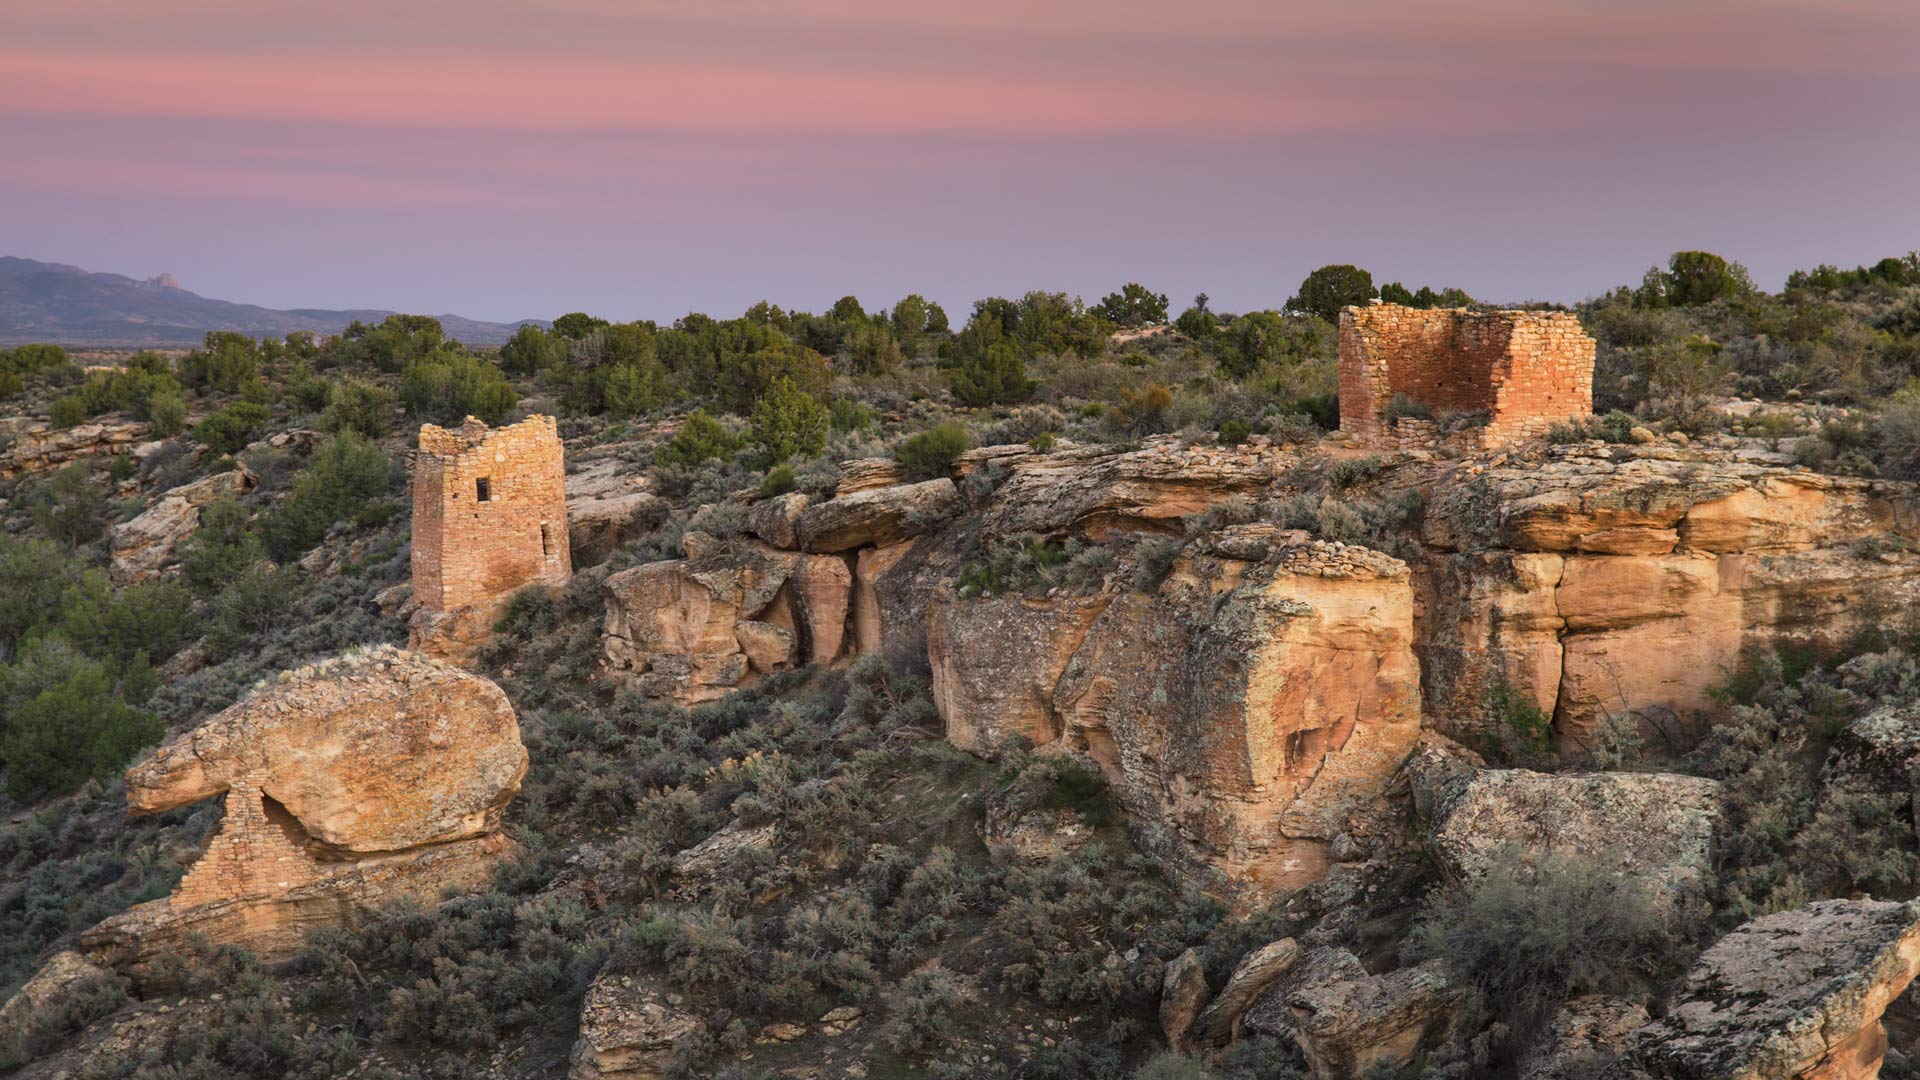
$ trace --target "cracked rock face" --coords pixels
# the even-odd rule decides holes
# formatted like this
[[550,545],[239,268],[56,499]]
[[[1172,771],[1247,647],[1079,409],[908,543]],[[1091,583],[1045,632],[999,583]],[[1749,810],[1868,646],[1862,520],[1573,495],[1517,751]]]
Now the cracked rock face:
[[1422,616],[1420,647],[1433,714],[1448,734],[1466,735],[1489,723],[1486,696],[1504,684],[1552,715],[1563,751],[1592,747],[1608,717],[1635,717],[1651,733],[1712,705],[1708,691],[1754,647],[1839,641],[1920,601],[1920,556],[1861,547],[1870,538],[1917,535],[1914,494],[1909,486],[1825,476],[1795,469],[1787,455],[1747,451],[1562,447],[1433,477],[1422,537],[1433,552],[1416,567]]
[[1350,813],[1375,801],[1419,733],[1419,676],[1411,649],[1411,598],[1404,564],[1368,549],[1316,542],[1267,526],[1236,526],[1190,545],[1155,590],[1034,601],[1013,597],[969,601],[946,594],[930,612],[929,637],[937,700],[955,742],[986,753],[1011,734],[1089,757],[1101,766],[1118,800],[1143,831],[1169,838],[1169,860],[1260,892],[1314,881],[1329,862],[1328,848]]
[[1888,1043],[1880,1016],[1920,971],[1920,903],[1835,900],[1813,903],[1800,910],[1764,916],[1744,924],[1703,953],[1668,1002],[1664,1017],[1633,1034],[1625,1062],[1608,1077],[1650,1077],[1656,1080],[1870,1080],[1877,1075]]
[[133,813],[154,813],[225,793],[242,782],[282,806],[316,842],[340,854],[371,854],[497,833],[504,808],[517,792],[528,762],[515,715],[504,693],[488,679],[390,647],[286,673],[189,733],[170,742],[127,772],[128,801]]
[[170,490],[136,518],[110,528],[112,559],[108,572],[116,585],[126,586],[154,578],[172,558],[178,545],[197,529],[202,508],[224,496],[242,494],[254,486],[256,478],[241,468],[205,478]]
[[802,555],[750,541],[719,542],[696,533],[688,535],[689,558],[638,566],[609,577],[602,647],[609,668],[636,681],[644,693],[690,705],[717,699],[773,671],[793,668],[804,662],[830,664],[844,652],[854,591],[853,574],[841,556]]
[[1503,857],[1582,856],[1649,887],[1654,897],[1675,909],[1704,912],[1714,879],[1714,843],[1723,821],[1722,785],[1715,780],[1674,774],[1637,773],[1547,774],[1521,770],[1489,770],[1472,775],[1435,809],[1428,849],[1454,879],[1479,875]]
[[679,1043],[705,1028],[701,1019],[683,1010],[679,997],[634,977],[603,973],[594,980],[583,1003],[579,1036],[572,1054],[568,1080],[662,1080]]
[[384,646],[286,673],[127,771],[128,802],[133,813],[157,812],[218,795],[226,802],[221,827],[170,897],[136,906],[89,929],[81,940],[88,955],[150,984],[167,977],[161,959],[182,956],[195,939],[238,944],[270,960],[297,952],[313,927],[349,925],[374,908],[400,898],[430,904],[448,891],[478,888],[515,845],[499,833],[501,814],[518,789],[528,763],[513,710],[499,687],[483,678],[417,655]]

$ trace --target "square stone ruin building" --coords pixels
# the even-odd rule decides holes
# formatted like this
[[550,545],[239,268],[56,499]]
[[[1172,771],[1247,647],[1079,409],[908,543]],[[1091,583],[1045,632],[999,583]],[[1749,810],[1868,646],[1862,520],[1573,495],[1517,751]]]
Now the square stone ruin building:
[[442,612],[501,601],[520,588],[533,583],[564,584],[571,574],[562,443],[553,417],[537,415],[517,424],[495,430],[471,416],[455,431],[429,424],[421,427],[413,480],[412,569],[413,595],[423,609]]
[[1397,396],[1435,414],[1484,414],[1485,423],[1476,429],[1484,446],[1545,434],[1553,424],[1592,415],[1592,380],[1596,346],[1572,313],[1522,310],[1422,309],[1379,303],[1344,308],[1338,325],[1340,429],[1366,441],[1397,435],[1389,412]]

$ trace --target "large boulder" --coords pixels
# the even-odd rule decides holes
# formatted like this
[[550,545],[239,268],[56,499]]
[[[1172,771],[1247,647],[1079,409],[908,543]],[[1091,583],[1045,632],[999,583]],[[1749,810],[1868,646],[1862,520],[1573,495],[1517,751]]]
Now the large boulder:
[[963,502],[952,480],[944,477],[919,483],[864,489],[807,506],[796,521],[794,531],[798,547],[809,553],[832,554],[860,548],[893,545],[958,512]]
[[1257,949],[1242,958],[1219,993],[1209,1004],[1193,1029],[1193,1038],[1202,1045],[1213,1046],[1223,1045],[1234,1037],[1242,1016],[1256,999],[1289,972],[1300,958],[1301,949],[1292,938],[1284,938]]
[[[712,700],[753,682],[758,675],[790,664],[792,639],[797,627],[786,586],[801,556],[748,541],[716,542],[690,538],[689,558],[642,565],[613,575],[606,580],[607,606],[601,644],[610,669],[629,673],[646,693],[688,704]],[[789,636],[778,657],[768,649],[775,629]],[[761,662],[755,667],[747,649]]]
[[422,903],[482,885],[515,845],[498,831],[503,810],[518,789],[528,761],[512,709],[497,685],[456,668],[388,646],[291,671],[129,769],[125,782],[131,811],[150,814],[221,794],[226,810],[220,829],[170,897],[138,905],[88,930],[81,941],[89,956],[149,984],[166,976],[165,958],[179,957],[195,939],[240,945],[270,960],[292,954],[314,927],[350,925],[383,904],[404,899]]
[[1460,1034],[1473,989],[1456,981],[1441,961],[1430,961],[1416,967],[1385,973],[1323,982],[1294,989],[1284,998],[1294,1020],[1293,1036],[1316,1080],[1361,1080],[1377,1069],[1401,1069],[1423,1054],[1449,1042]]
[[388,852],[496,833],[506,805],[517,793],[529,761],[512,707],[499,687],[482,677],[397,649],[381,648],[328,660],[283,675],[127,770],[129,808],[136,814],[159,812],[225,793],[243,783],[283,807],[313,841],[338,856]]
[[1920,902],[1832,900],[1813,903],[1799,910],[1763,916],[1741,926],[1705,951],[1667,1002],[1663,1017],[1633,1034],[1623,1063],[1612,1076],[1644,1075],[1659,1080],[1873,1080],[1888,1046],[1880,1015],[1920,972]]
[[256,479],[245,469],[233,469],[169,490],[137,517],[111,528],[109,535],[111,550],[110,576],[116,584],[123,586],[154,578],[170,560],[179,544],[197,529],[202,507],[222,497],[242,494],[253,487]]
[[1405,564],[1365,548],[1320,542],[1260,525],[1228,528],[1190,544],[1154,591],[1118,594],[1098,615],[1058,682],[1053,702],[1064,746],[1100,762],[1122,806],[1171,862],[1203,865],[1250,896],[1316,881],[1330,863],[1330,845],[1354,813],[1374,808],[1419,734],[1419,672],[1411,649],[1412,605]]
[[1714,879],[1713,844],[1724,819],[1722,787],[1717,781],[1684,775],[1645,773],[1544,774],[1525,770],[1489,770],[1472,774],[1435,808],[1428,848],[1445,872],[1456,879],[1478,875],[1505,857],[1536,858],[1554,854],[1577,855],[1649,886],[1658,898],[1677,908],[1699,909]]
[[603,971],[589,987],[581,1012],[579,1035],[572,1054],[568,1080],[664,1080],[677,1048],[706,1026],[698,1017],[686,1011],[678,996],[635,976]]
[[1543,1034],[1521,1055],[1517,1080],[1593,1080],[1622,1055],[1633,1032],[1648,1022],[1647,1008],[1637,1003],[1603,995],[1586,995],[1566,1002],[1557,1009]]
[[1131,532],[1182,533],[1184,520],[1229,497],[1265,490],[1294,458],[1265,447],[1188,445],[1173,437],[1161,437],[1131,451],[1100,445],[1061,447],[1043,454],[1022,446],[982,448],[961,457],[962,474],[976,467],[1003,470],[1008,474],[983,518],[982,533],[992,536],[1073,534],[1098,539]]
[[49,1023],[63,1007],[80,994],[118,982],[118,976],[71,950],[63,950],[50,957],[0,1008],[0,1059],[23,1048],[43,1026],[52,1027]]

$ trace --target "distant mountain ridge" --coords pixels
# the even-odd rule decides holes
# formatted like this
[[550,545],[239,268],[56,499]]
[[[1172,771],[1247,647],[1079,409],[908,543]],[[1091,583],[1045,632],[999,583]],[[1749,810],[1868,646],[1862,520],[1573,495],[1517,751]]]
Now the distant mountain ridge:
[[[89,272],[79,267],[0,255],[0,346],[32,342],[101,346],[161,346],[198,344],[209,330],[233,330],[255,336],[278,337],[299,330],[336,334],[354,320],[377,322],[394,313],[387,310],[274,309],[202,297],[183,288],[171,274],[162,273],[143,281],[117,274]],[[437,316],[449,336],[474,345],[500,344],[524,324],[548,325],[542,320],[497,323],[444,314]]]

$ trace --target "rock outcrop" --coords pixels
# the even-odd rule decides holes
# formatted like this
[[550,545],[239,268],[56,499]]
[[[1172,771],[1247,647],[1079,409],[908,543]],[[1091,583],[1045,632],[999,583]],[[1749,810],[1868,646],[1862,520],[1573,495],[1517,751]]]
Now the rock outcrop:
[[0,427],[0,435],[6,436],[4,452],[0,452],[0,479],[53,469],[90,456],[129,454],[150,429],[149,423],[92,421],[65,428],[55,428],[43,420],[16,420]]
[[1101,766],[1121,804],[1170,860],[1258,891],[1307,883],[1325,870],[1330,842],[1352,812],[1374,804],[1419,733],[1419,686],[1411,647],[1411,597],[1404,563],[1363,548],[1309,541],[1302,535],[1258,525],[1229,528],[1192,543],[1154,590],[1042,601],[942,599],[931,616],[936,696],[955,742],[988,751],[1006,733],[1087,755]]
[[201,508],[223,497],[243,494],[256,484],[255,476],[243,468],[217,474],[168,491],[136,518],[110,528],[111,560],[108,573],[116,585],[125,586],[156,577],[172,558],[178,545],[198,528]]
[[392,899],[434,900],[446,889],[478,886],[513,844],[499,833],[501,814],[518,789],[528,761],[512,708],[492,682],[426,658],[384,646],[284,674],[127,771],[128,804],[134,813],[156,812],[221,795],[227,811],[221,828],[169,898],[136,906],[88,931],[83,940],[89,954],[144,979],[156,957],[177,950],[195,934],[271,957],[297,950],[308,927],[349,923],[358,913]]
[[634,976],[603,972],[591,984],[582,1007],[579,1035],[572,1054],[569,1080],[663,1080],[678,1045],[704,1028],[702,1020],[684,1010],[677,996]]
[[1714,880],[1714,843],[1724,819],[1721,783],[1710,779],[1673,774],[1641,773],[1547,774],[1521,770],[1489,770],[1472,775],[1435,808],[1428,848],[1445,872],[1456,878],[1476,876],[1504,858],[1537,858],[1556,854],[1578,856],[1649,887],[1656,898],[1676,909],[1702,910]]
[[1182,445],[1178,440],[1162,437],[1137,450],[1118,451],[1106,446],[1061,447],[1043,454],[1022,446],[988,447],[962,456],[961,471],[984,467],[1000,468],[1008,473],[981,521],[984,536],[1069,534],[1097,540],[1133,532],[1180,533],[1185,519],[1233,495],[1263,492],[1296,458],[1261,442],[1235,447]]
[[664,519],[668,510],[664,500],[646,490],[646,478],[615,458],[591,464],[565,477],[565,498],[572,563],[575,568],[594,566],[606,560],[620,545],[641,533],[642,524],[653,513]]
[[860,489],[824,502],[807,505],[793,526],[797,546],[808,553],[833,554],[865,547],[880,547],[898,543],[958,512],[962,501],[953,481],[944,477],[919,483]]
[[1661,1080],[1873,1080],[1888,1046],[1880,1015],[1920,972],[1920,903],[1832,900],[1751,920],[1703,952],[1668,1002],[1661,1019],[1634,1032],[1622,1062],[1607,1074],[1610,1078],[1648,1077]]
[[1788,455],[1751,450],[1571,446],[1465,467],[1433,477],[1422,537],[1436,552],[1418,567],[1423,610],[1420,644],[1431,715],[1448,734],[1467,733],[1485,722],[1488,692],[1503,685],[1517,689],[1553,716],[1564,748],[1591,747],[1607,717],[1638,716],[1649,723],[1682,719],[1711,705],[1708,693],[1754,647],[1840,642],[1920,600],[1920,556],[1862,543],[1885,536],[1920,538],[1920,519],[1911,486],[1821,475],[1794,468]]
[[748,540],[718,541],[695,532],[687,537],[688,558],[638,566],[609,577],[602,645],[608,668],[632,679],[649,695],[691,705],[716,699],[769,673],[807,663],[830,663],[842,654],[852,600],[852,575],[840,557],[800,555]]
[[1287,994],[1285,1000],[1294,1022],[1293,1037],[1308,1063],[1314,1080],[1363,1080],[1373,1069],[1402,1069],[1420,1055],[1456,1037],[1472,990],[1454,980],[1440,961],[1430,961],[1419,966],[1381,974],[1328,981],[1302,987]]
[[1520,1057],[1518,1080],[1593,1080],[1621,1056],[1632,1033],[1649,1022],[1647,1010],[1637,1003],[1603,995],[1587,995],[1568,1001],[1558,1008],[1540,1038]]

